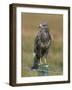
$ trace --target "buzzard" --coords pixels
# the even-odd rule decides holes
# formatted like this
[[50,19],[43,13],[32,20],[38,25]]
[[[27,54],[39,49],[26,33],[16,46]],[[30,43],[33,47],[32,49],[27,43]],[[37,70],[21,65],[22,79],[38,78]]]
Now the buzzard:
[[38,69],[39,68],[39,64],[44,64],[42,63],[47,64],[47,57],[49,50],[49,49],[51,45],[51,39],[52,41],[51,36],[49,32],[49,28],[47,24],[48,23],[41,23],[39,26],[40,30],[37,34],[35,38],[34,45],[34,61],[32,67],[32,69]]

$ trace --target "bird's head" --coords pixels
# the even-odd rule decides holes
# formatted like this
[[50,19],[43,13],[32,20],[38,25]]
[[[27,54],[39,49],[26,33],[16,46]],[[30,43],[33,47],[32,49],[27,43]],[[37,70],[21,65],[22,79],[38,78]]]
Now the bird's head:
[[40,24],[39,27],[41,30],[49,29],[48,28],[48,24],[45,22],[44,22]]

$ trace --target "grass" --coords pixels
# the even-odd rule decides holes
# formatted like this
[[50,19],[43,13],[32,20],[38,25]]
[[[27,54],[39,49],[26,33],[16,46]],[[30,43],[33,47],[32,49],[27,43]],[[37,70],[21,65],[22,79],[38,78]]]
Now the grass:
[[[22,15],[22,48],[21,46],[22,54],[22,62],[21,60],[22,64],[21,71],[21,76],[23,77],[27,77],[38,76],[38,73],[34,71],[32,71],[30,70],[33,62],[33,51],[34,41],[36,34],[37,33],[39,29],[36,27],[34,27],[38,25],[36,24],[39,23],[42,18],[41,19],[40,15],[36,16],[34,14],[34,16],[31,14],[32,15],[28,14],[30,15],[26,14],[27,15],[23,14]],[[49,64],[48,71],[48,75],[51,76],[58,75],[62,75],[63,73],[63,29],[60,27],[62,27],[61,23],[62,25],[62,16],[56,16],[55,14],[53,18],[52,15],[46,16],[48,15],[44,15],[44,19],[47,20],[48,23],[50,27],[50,31],[53,37],[51,46],[49,52],[47,62],[48,66]],[[30,19],[34,20],[32,19],[35,18],[33,19],[37,21],[34,23],[29,21],[28,23],[28,18],[30,21]],[[56,17],[55,23],[56,21],[57,25],[55,25],[56,24],[49,19],[53,19],[51,20],[55,19]],[[59,20],[59,24],[57,23]],[[40,20],[39,18],[40,16]],[[24,17],[24,21],[23,19]],[[42,16],[43,18],[43,15]],[[54,26],[53,24],[54,23]]]

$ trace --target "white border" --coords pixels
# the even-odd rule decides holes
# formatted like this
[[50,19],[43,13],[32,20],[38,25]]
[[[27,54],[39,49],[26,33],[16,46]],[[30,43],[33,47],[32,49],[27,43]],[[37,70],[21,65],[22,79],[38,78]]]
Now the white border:
[[[66,10],[54,9],[50,9],[36,8],[31,8],[23,7],[25,8],[21,7],[17,7],[16,10],[16,14],[17,20],[16,18],[17,22],[16,20],[17,23],[16,28],[17,28],[16,32],[17,30],[17,36],[16,34],[17,38],[16,42],[17,40],[16,45],[17,45],[16,48],[17,52],[16,50],[16,58],[17,56],[16,63],[16,67],[17,65],[16,70],[17,70],[16,73],[16,83],[27,83],[42,82],[47,82],[45,81],[49,82],[53,81],[51,82],[56,81],[62,81],[66,80],[64,81],[68,80],[68,11]],[[28,13],[36,13],[51,14],[63,14],[63,75],[57,76],[52,76],[38,77],[21,77],[21,12]]]

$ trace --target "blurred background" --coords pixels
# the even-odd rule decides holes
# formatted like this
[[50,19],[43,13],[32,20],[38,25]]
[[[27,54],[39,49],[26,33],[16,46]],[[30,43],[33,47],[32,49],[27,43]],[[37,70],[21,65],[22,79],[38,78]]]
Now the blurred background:
[[37,13],[39,14],[35,13],[37,14],[33,13],[21,13],[21,31],[22,29],[21,34],[22,34],[21,37],[21,53],[22,51],[21,64],[22,64],[21,67],[21,76],[24,77],[38,76],[37,73],[38,72],[35,72],[31,71],[31,67],[33,62],[33,54],[34,44],[34,40],[36,35],[39,30],[39,28],[38,28],[40,23],[45,22],[48,24],[50,33],[52,37],[52,42],[49,52],[47,62],[48,66],[49,64],[48,71],[48,75],[51,76],[58,75],[62,75],[63,73],[63,15],[57,14],[59,15],[55,14],[41,14]]

